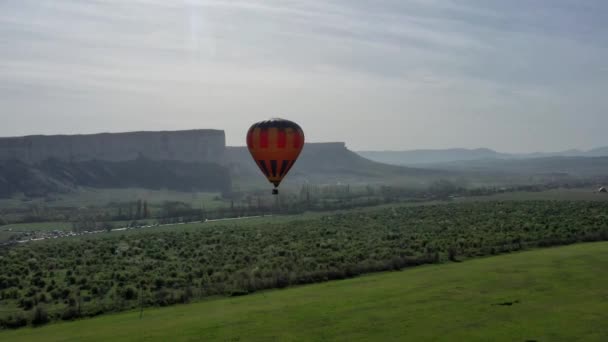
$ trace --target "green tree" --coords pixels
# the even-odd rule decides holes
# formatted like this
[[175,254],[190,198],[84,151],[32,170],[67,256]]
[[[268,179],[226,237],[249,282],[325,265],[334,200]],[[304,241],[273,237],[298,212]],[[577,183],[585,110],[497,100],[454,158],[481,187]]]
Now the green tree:
[[147,200],[144,200],[143,205],[143,218],[148,218],[149,216],[149,212]]
[[142,201],[140,198],[137,202],[136,213],[136,219],[138,219],[142,218],[142,208],[143,206]]
[[123,298],[126,300],[132,300],[136,298],[137,296],[137,291],[134,287],[130,286],[126,287],[122,293]]

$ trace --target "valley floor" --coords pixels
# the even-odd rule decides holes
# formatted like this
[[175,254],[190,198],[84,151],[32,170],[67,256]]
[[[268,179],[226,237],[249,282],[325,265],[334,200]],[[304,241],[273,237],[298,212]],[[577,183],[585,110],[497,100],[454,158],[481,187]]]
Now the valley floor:
[[42,327],[0,332],[0,341],[129,341],[138,340],[161,341],[338,340],[351,341],[364,340],[527,341],[574,341],[608,341],[608,241],[536,250],[471,260],[465,262],[417,267],[398,272],[376,274],[345,280],[258,293],[243,297],[216,299],[192,304],[145,310],[141,320],[138,310],[79,321],[53,324]]

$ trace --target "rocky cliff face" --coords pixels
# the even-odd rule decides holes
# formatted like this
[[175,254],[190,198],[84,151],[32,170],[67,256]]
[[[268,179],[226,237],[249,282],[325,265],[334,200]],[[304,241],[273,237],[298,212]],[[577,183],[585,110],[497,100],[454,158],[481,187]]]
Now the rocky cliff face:
[[0,160],[17,160],[30,164],[35,164],[50,159],[74,162],[90,160],[117,161],[125,161],[143,158],[154,160],[171,160],[187,162],[204,162],[219,163],[223,162],[225,147],[225,133],[220,130],[188,130],[184,131],[108,133],[85,135],[28,136],[24,137],[0,138]]

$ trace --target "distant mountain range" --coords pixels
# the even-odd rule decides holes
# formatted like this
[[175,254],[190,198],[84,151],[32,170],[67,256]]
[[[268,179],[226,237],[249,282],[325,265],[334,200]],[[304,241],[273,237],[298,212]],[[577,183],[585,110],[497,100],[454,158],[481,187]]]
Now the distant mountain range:
[[[71,191],[79,187],[108,188],[138,187],[152,189],[224,192],[267,189],[269,185],[253,161],[246,147],[226,147],[223,131],[203,130],[169,132],[140,132],[75,136],[43,136],[0,138],[0,197],[10,197],[21,192],[29,197],[44,196],[49,193]],[[608,147],[584,151],[574,150],[552,153],[508,154],[486,149],[462,149],[395,151],[364,151],[356,153],[348,149],[343,142],[328,143],[306,143],[300,157],[283,183],[282,188],[296,188],[305,183],[318,184],[391,184],[422,188],[442,179],[464,184],[488,185],[532,183],[577,177],[599,177],[608,173],[608,155]]]
[[608,156],[548,156],[546,157],[510,159],[502,159],[498,158],[492,159],[463,160],[431,164],[426,164],[429,168],[447,171],[486,174],[502,175],[502,177],[509,175],[520,175],[526,177],[542,176],[545,181],[555,180],[559,178],[570,177],[592,179],[606,179],[608,175]]
[[482,160],[489,159],[526,159],[552,157],[597,157],[608,156],[608,146],[606,147],[601,147],[585,151],[576,149],[558,152],[541,152],[517,154],[505,153],[498,152],[488,148],[468,149],[461,148],[447,149],[429,149],[394,151],[357,151],[359,155],[374,161],[389,164],[411,166],[411,165],[422,166],[426,164],[435,164],[462,161]]
[[[270,186],[252,159],[246,147],[227,147],[213,139],[207,146],[203,140],[209,138],[207,131],[186,132],[157,132],[109,134],[102,135],[103,141],[97,141],[98,135],[84,136],[38,137],[53,146],[47,150],[28,143],[28,138],[13,138],[0,140],[0,147],[5,153],[0,155],[0,199],[22,193],[29,197],[39,197],[56,192],[68,192],[80,187],[105,188],[122,188],[133,187],[182,191],[196,191],[225,192],[268,188]],[[344,143],[306,143],[301,156],[295,164],[282,187],[297,186],[303,183],[322,184],[357,184],[381,183],[397,179],[413,180],[422,185],[450,175],[452,171],[428,170],[379,163],[366,159],[347,149]],[[189,138],[194,148],[189,151],[180,150],[180,145],[188,146]],[[124,145],[125,151],[119,149],[125,138],[129,141]],[[80,146],[78,139],[89,143],[85,146]],[[73,158],[75,149],[79,158]],[[70,153],[63,151],[65,146]],[[10,158],[14,153],[16,158]]]

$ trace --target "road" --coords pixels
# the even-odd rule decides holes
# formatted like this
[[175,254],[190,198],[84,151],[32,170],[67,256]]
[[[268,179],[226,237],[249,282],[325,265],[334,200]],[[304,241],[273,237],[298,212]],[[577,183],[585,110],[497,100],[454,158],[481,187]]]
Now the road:
[[64,238],[94,234],[107,233],[123,231],[134,229],[141,229],[161,227],[182,225],[196,223],[206,223],[226,221],[241,220],[274,216],[272,215],[258,215],[254,216],[248,216],[229,218],[224,218],[201,221],[195,221],[175,223],[151,225],[142,226],[138,227],[122,227],[111,229],[110,231],[106,230],[101,230],[78,232],[80,233],[72,232],[64,232],[60,235],[56,235],[20,240],[14,242],[0,243],[0,246],[6,246],[11,245],[17,243],[21,244],[35,241],[39,241],[53,239]]

